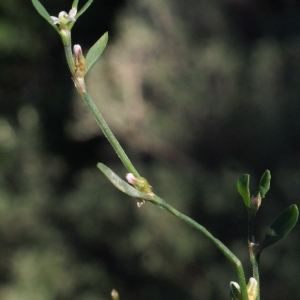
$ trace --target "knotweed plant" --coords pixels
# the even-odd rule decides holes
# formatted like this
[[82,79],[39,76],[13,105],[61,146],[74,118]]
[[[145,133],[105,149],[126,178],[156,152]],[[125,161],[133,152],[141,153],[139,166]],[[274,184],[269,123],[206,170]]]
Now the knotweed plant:
[[[116,188],[138,201],[136,206],[140,207],[147,202],[151,203],[163,209],[172,214],[203,234],[215,245],[236,268],[238,283],[231,280],[229,294],[231,300],[260,300],[260,294],[259,265],[260,259],[260,255],[265,248],[274,244],[288,234],[295,225],[298,219],[298,209],[296,205],[292,205],[285,209],[277,218],[268,229],[262,242],[258,243],[254,236],[254,231],[253,227],[256,214],[264,198],[270,187],[271,174],[269,170],[265,171],[261,178],[257,191],[251,195],[249,189],[250,176],[247,174],[242,175],[237,181],[237,189],[244,201],[248,214],[248,235],[247,239],[251,265],[252,265],[252,276],[246,280],[242,264],[240,260],[219,240],[215,237],[204,227],[192,219],[177,210],[153,192],[151,187],[146,179],[141,176],[133,165],[103,118],[88,92],[85,82],[85,77],[101,55],[106,46],[108,39],[108,33],[104,33],[100,39],[91,47],[84,58],[80,44],[72,45],[71,40],[71,31],[76,21],[87,9],[92,4],[93,0],[89,0],[78,12],[78,0],[74,0],[69,13],[62,11],[57,16],[50,16],[42,4],[37,0],[31,0],[34,6],[38,12],[57,32],[61,37],[64,48],[66,58],[76,89],[88,106],[106,137],[128,171],[126,178],[127,182],[122,179],[106,166],[99,162],[97,166]],[[111,294],[112,299],[120,299],[117,291],[113,290]]]

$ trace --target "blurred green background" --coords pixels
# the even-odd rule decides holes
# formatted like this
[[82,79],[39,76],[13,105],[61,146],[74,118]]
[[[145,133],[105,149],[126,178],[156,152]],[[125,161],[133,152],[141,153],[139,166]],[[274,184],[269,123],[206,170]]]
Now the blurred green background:
[[[246,247],[247,215],[243,202],[236,190],[236,180],[244,173],[250,173],[253,193],[264,170],[269,169],[272,175],[271,189],[264,200],[256,221],[256,236],[261,239],[267,227],[285,207],[293,203],[300,204],[300,2],[295,0],[95,0],[91,7],[76,23],[73,29],[73,42],[81,44],[84,52],[107,30],[110,35],[109,44],[100,60],[87,76],[87,84],[94,100],[142,176],[146,177],[158,195],[206,227],[236,253],[244,264],[247,278],[252,274]],[[66,62],[59,36],[36,12],[28,0],[0,0],[0,239],[0,298],[7,300],[92,300],[110,299],[111,288],[117,289],[123,300],[197,299],[229,299],[229,281],[237,281],[234,268],[213,245],[200,234],[166,212],[148,203],[138,209],[134,200],[117,191],[96,168],[96,162],[103,162],[124,178],[126,171],[97,126],[90,113],[76,94]],[[286,238],[263,253],[261,259],[262,300],[300,299],[299,225]],[[42,0],[51,16],[71,8],[71,0]]]

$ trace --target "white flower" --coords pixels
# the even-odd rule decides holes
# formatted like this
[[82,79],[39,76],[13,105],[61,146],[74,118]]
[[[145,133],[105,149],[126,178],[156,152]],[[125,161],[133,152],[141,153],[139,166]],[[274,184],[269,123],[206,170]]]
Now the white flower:
[[258,292],[258,284],[255,278],[251,277],[249,280],[247,287],[248,299],[251,300],[255,300],[257,298]]
[[51,16],[52,19],[54,24],[60,24],[58,25],[63,26],[70,22],[74,22],[76,21],[75,17],[77,12],[77,9],[76,8],[72,8],[68,14],[64,11],[60,12],[58,16],[58,17]]

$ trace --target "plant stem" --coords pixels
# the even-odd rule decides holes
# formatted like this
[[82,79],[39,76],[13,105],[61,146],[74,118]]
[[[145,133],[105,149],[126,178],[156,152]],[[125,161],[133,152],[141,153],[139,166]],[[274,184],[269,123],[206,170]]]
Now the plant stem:
[[105,136],[108,140],[116,152],[122,162],[126,168],[129,172],[134,174],[136,177],[140,177],[139,173],[137,171],[132,164],[128,157],[110,129],[90,96],[87,92],[81,94],[86,103],[92,112],[96,120],[103,132]]
[[260,290],[259,269],[259,258],[258,249],[259,245],[255,243],[254,232],[254,225],[255,213],[249,212],[248,213],[248,245],[250,257],[250,261],[252,266],[253,277],[256,279],[258,288],[258,294],[256,300],[260,300]]
[[71,46],[71,40],[68,44],[64,44],[64,48],[67,61],[70,71],[72,75],[73,76],[75,72],[75,67],[73,57]]
[[[207,230],[201,225],[196,222],[187,216],[181,213],[174,208],[156,195],[154,195],[152,202],[157,205],[163,208],[172,214],[185,222],[194,228],[202,233],[214,243],[217,248],[235,265],[237,271],[238,279],[241,288],[242,300],[248,300],[248,297],[245,277],[242,265],[240,261],[222,242],[217,239]],[[137,171],[132,164],[128,157],[110,129],[92,99],[88,92],[84,89],[81,90],[76,86],[79,92],[92,112],[98,124],[102,130],[105,136],[108,140],[124,165],[129,172],[133,173],[137,177],[141,177]],[[75,73],[75,67],[72,53],[71,44],[71,38],[65,42],[63,39],[64,45],[65,53],[70,70],[72,75],[76,74]]]
[[251,264],[252,264],[253,276],[256,280],[257,281],[258,293],[256,300],[260,300],[260,282],[259,275],[258,260],[256,255],[252,258],[250,258]]
[[[136,177],[140,177],[139,173],[136,170],[126,154],[105,121],[88,92],[84,91],[80,91],[76,85],[77,90],[81,95],[92,112],[98,124],[102,130],[105,136],[108,140],[117,154],[124,165],[129,172],[134,174]],[[66,57],[69,68],[73,77],[75,73],[75,67],[71,45],[71,36],[67,36],[62,37]],[[76,3],[76,1],[73,2]]]
[[219,240],[212,235],[206,228],[199,224],[189,217],[183,214],[171,206],[158,196],[154,195],[154,196],[151,202],[166,210],[172,214],[185,222],[189,225],[202,233],[213,242],[216,247],[235,265],[237,272],[239,284],[241,289],[242,299],[244,300],[248,300],[248,297],[245,277],[242,265],[239,259]]

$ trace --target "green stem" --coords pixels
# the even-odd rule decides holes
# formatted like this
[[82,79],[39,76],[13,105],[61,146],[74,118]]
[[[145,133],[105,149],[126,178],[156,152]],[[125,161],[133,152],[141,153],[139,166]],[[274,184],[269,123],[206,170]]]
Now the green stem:
[[77,9],[78,3],[79,0],[74,0],[72,6],[72,7],[76,7]]
[[259,272],[257,256],[255,256],[251,259],[250,259],[252,266],[253,273],[253,277],[256,279],[258,288],[258,294],[256,300],[260,300],[260,285]]
[[64,44],[64,49],[67,61],[70,71],[72,75],[72,77],[75,73],[75,68],[73,56],[71,46],[71,40],[66,44]]
[[248,245],[253,242],[254,242],[253,239],[254,236],[253,231],[254,219],[254,215],[249,212],[248,213]]
[[[137,177],[141,177],[137,171],[132,164],[128,157],[110,129],[92,99],[88,92],[82,92],[78,90],[81,95],[92,112],[98,124],[102,130],[105,136],[108,140],[124,165],[129,172],[134,174]],[[75,73],[75,67],[71,45],[71,36],[66,35],[62,37],[65,53],[68,65],[72,75],[72,77]]]
[[140,177],[139,173],[137,171],[132,164],[128,157],[110,129],[96,106],[93,101],[89,94],[87,92],[82,94],[82,96],[88,106],[92,112],[96,120],[103,132],[105,136],[108,140],[116,152],[122,162],[126,168],[129,172],[134,174],[136,177]]
[[249,211],[248,214],[248,245],[250,257],[250,261],[252,266],[253,277],[256,279],[258,286],[258,295],[256,299],[256,300],[260,300],[260,290],[259,271],[259,265],[258,260],[259,262],[258,246],[255,241],[254,236],[254,221],[256,212],[254,213]]
[[[208,231],[202,226],[187,216],[186,216],[178,211],[156,195],[155,194],[152,202],[157,205],[163,208],[175,216],[182,220],[188,224],[192,227],[201,232],[213,242],[219,249],[235,266],[237,271],[238,279],[241,288],[242,300],[248,300],[248,296],[247,291],[245,277],[242,265],[240,261],[222,242],[217,239]],[[85,91],[78,91],[81,95],[92,112],[98,124],[102,130],[105,136],[108,140],[124,165],[127,169],[130,172],[137,177],[141,177],[140,176],[137,171],[132,164],[128,157],[110,129],[89,94]],[[75,73],[75,67],[72,53],[71,44],[71,37],[63,39],[64,48],[68,64],[72,75],[76,74]]]
[[199,224],[189,217],[183,214],[171,206],[158,196],[154,195],[154,196],[151,202],[166,210],[172,214],[185,222],[192,227],[199,231],[212,241],[217,248],[235,265],[237,271],[238,279],[241,290],[243,300],[248,300],[248,297],[245,277],[242,265],[239,259],[219,240],[212,235],[206,228]]

